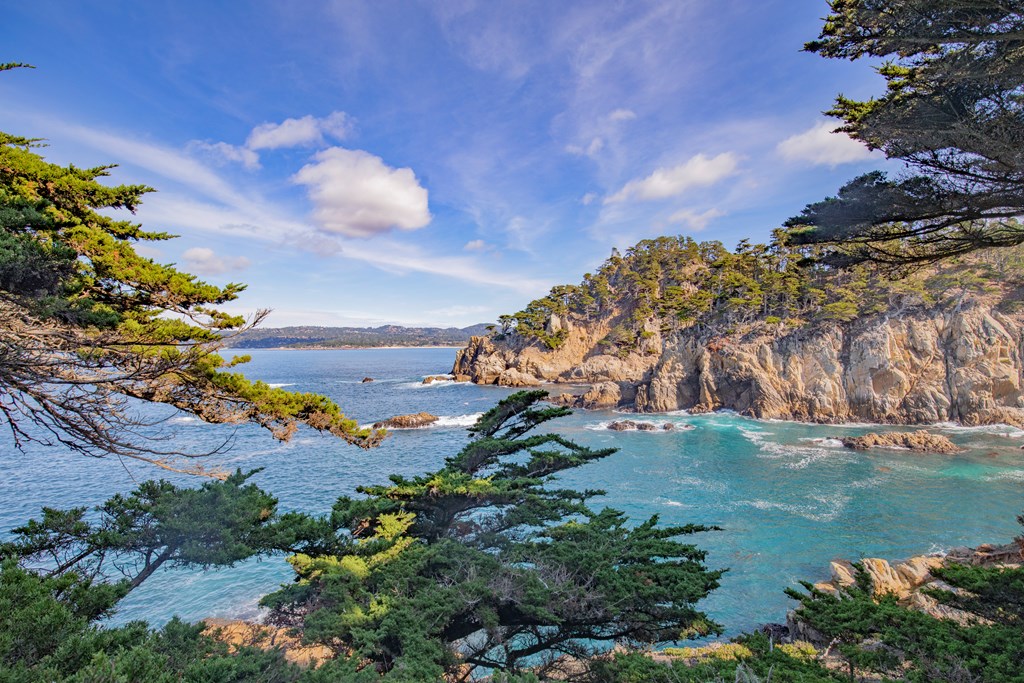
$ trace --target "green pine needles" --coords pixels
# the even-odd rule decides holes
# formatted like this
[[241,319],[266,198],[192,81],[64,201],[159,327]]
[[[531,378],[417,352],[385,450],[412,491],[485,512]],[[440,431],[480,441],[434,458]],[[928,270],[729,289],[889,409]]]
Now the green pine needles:
[[392,485],[362,488],[363,498],[340,498],[320,534],[308,537],[309,550],[291,558],[298,581],[263,600],[273,610],[272,623],[300,628],[308,639],[363,662],[388,680],[423,681],[483,667],[515,672],[530,667],[542,672],[565,663],[559,656],[584,657],[617,643],[636,645],[672,641],[717,629],[694,605],[717,586],[721,572],[706,569],[703,552],[677,538],[707,529],[701,526],[659,527],[656,516],[634,527],[616,510],[591,511],[585,500],[601,492],[556,489],[549,485],[553,474],[611,455],[612,450],[590,450],[554,434],[528,435],[536,426],[567,413],[563,408],[539,407],[544,391],[514,393],[480,418],[471,430],[476,437],[440,470],[414,478],[392,477]]

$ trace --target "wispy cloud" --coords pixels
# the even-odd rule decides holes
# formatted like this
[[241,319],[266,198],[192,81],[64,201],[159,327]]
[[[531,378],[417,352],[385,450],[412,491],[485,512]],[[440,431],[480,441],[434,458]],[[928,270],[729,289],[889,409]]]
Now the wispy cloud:
[[[89,128],[53,122],[52,127],[76,141],[96,148],[118,160],[130,163],[187,188],[189,193],[165,191],[149,197],[140,210],[140,217],[150,225],[169,226],[173,229],[188,228],[302,248],[315,244],[317,251],[370,264],[386,270],[425,273],[483,285],[500,287],[531,295],[545,291],[552,283],[525,277],[513,271],[498,272],[470,256],[458,257],[434,254],[393,240],[383,241],[379,238],[371,243],[346,240],[343,233],[335,235],[319,231],[314,227],[292,217],[294,212],[262,199],[257,194],[240,191],[215,172],[183,152]],[[426,193],[424,189],[422,201],[413,190],[409,194],[413,199],[407,210],[413,222],[424,219]],[[371,170],[378,164],[393,173],[409,169],[389,169],[377,157],[361,152],[370,159]],[[407,182],[406,174],[398,173],[398,181]]]
[[249,150],[274,149],[321,144],[329,137],[339,141],[346,139],[352,131],[353,121],[345,112],[336,111],[323,118],[318,118],[308,115],[298,118],[289,118],[279,123],[265,123],[255,127],[247,138],[246,146]]
[[676,166],[657,169],[646,177],[629,181],[617,192],[605,199],[606,204],[618,203],[630,200],[646,201],[667,198],[681,194],[690,188],[711,186],[736,173],[738,165],[738,157],[734,153],[726,152],[713,157],[697,154],[682,164]]
[[704,230],[712,219],[726,215],[722,211],[716,208],[712,208],[700,213],[692,209],[682,209],[675,212],[668,217],[668,224],[678,224],[688,227],[691,231],[698,232]]
[[185,149],[205,154],[218,163],[231,162],[238,163],[250,170],[255,170],[261,167],[258,153],[246,147],[240,147],[224,142],[211,142],[192,140]]
[[842,164],[867,160],[872,157],[872,153],[864,144],[852,139],[845,133],[834,133],[835,122],[823,121],[803,132],[789,137],[778,144],[777,151],[785,160],[793,162],[805,162],[814,165],[826,165],[832,167]]
[[185,251],[182,256],[186,270],[202,275],[218,275],[228,272],[242,270],[248,267],[251,263],[249,259],[243,256],[225,256],[216,254],[212,249],[201,247],[193,247]]

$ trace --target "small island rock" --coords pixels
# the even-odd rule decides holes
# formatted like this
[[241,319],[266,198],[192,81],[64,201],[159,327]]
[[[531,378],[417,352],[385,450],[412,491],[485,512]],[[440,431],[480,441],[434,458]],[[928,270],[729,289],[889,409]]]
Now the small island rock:
[[840,439],[844,447],[859,450],[866,450],[872,448],[905,448],[913,451],[952,454],[959,453],[963,451],[945,436],[934,434],[924,430],[912,432],[901,432],[871,433],[857,437],[847,437]]
[[364,377],[361,381],[361,383],[369,383],[374,382],[374,379],[370,377]]
[[608,429],[615,431],[626,431],[630,430],[645,431],[656,431],[658,428],[653,424],[645,422],[639,422],[631,420],[622,420],[618,421],[614,421],[608,425]]
[[420,413],[396,416],[373,424],[373,429],[409,429],[426,427],[440,419],[436,416],[426,412],[420,412]]
[[437,382],[451,381],[452,377],[448,375],[436,375],[434,376],[430,376],[423,378],[422,384],[428,385]]

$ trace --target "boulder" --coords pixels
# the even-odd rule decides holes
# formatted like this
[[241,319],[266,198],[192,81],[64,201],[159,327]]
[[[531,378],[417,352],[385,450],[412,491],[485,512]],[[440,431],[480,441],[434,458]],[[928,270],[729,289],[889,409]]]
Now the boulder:
[[918,452],[927,452],[949,454],[959,453],[963,451],[945,436],[931,433],[925,430],[920,430],[913,432],[899,432],[871,433],[856,437],[845,437],[840,439],[844,447],[859,450],[865,450],[873,448],[903,448]]
[[431,384],[436,382],[451,381],[452,377],[448,375],[437,375],[433,376],[429,376],[423,379],[422,383],[426,385]]
[[640,431],[655,431],[659,428],[650,423],[633,421],[634,420],[621,420],[619,421],[614,421],[608,425],[608,429],[615,431],[629,431],[633,430]]
[[622,393],[619,385],[615,382],[601,382],[594,385],[580,398],[580,406],[586,409],[592,409],[613,408],[619,405],[622,398]]
[[454,377],[454,381],[462,383],[465,382],[471,382],[472,380],[471,375],[461,374],[456,374]]
[[410,429],[426,427],[434,423],[439,419],[437,416],[424,412],[414,414],[400,415],[373,424],[373,429]]
[[539,380],[532,376],[512,368],[507,368],[501,373],[497,379],[496,384],[503,386],[516,388],[519,387],[527,387],[536,386],[540,384]]
[[878,596],[893,594],[901,599],[910,596],[911,586],[886,560],[877,558],[863,558],[860,563],[870,578],[874,595]]

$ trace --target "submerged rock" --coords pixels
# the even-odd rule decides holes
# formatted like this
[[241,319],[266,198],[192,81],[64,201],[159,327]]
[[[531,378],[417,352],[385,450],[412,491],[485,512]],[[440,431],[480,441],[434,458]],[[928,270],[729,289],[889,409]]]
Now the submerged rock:
[[621,420],[619,421],[614,421],[608,425],[608,430],[619,431],[628,431],[632,430],[643,431],[656,431],[659,429],[656,425],[649,423],[630,420]]
[[373,424],[373,429],[405,429],[420,428],[428,426],[440,419],[436,416],[426,412],[420,412],[420,413],[396,416]]
[[931,433],[924,430],[914,432],[901,432],[871,433],[856,437],[847,437],[840,439],[844,447],[859,450],[866,450],[872,448],[905,448],[913,451],[952,454],[959,453],[963,451],[945,436]]

